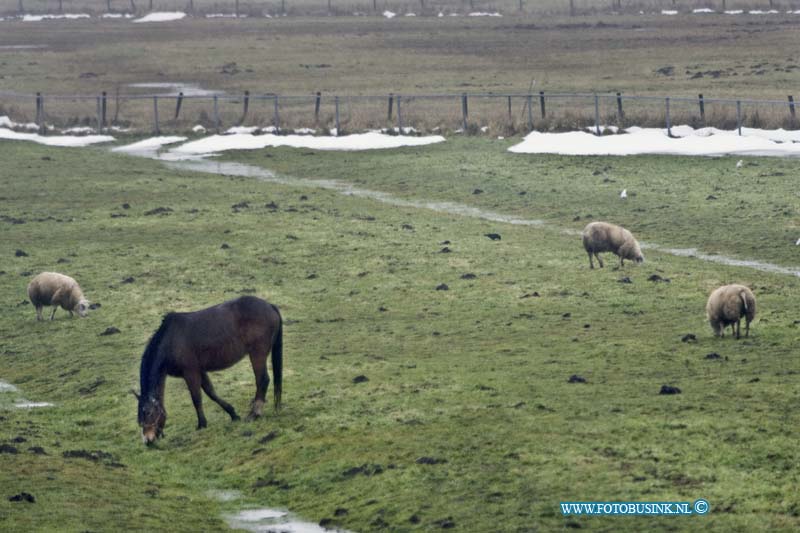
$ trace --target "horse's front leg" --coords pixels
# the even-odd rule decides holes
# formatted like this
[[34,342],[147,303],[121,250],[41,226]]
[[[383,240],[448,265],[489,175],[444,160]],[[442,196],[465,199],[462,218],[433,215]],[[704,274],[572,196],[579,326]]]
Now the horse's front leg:
[[204,415],[202,404],[201,381],[202,383],[201,373],[190,371],[183,376],[189,390],[193,404],[196,410],[198,421],[197,429],[201,429],[207,427],[207,421]]
[[270,380],[267,370],[267,351],[251,353],[250,357],[252,366],[254,373],[256,384],[256,393],[251,405],[251,410],[247,418],[249,420],[253,420],[261,416]]

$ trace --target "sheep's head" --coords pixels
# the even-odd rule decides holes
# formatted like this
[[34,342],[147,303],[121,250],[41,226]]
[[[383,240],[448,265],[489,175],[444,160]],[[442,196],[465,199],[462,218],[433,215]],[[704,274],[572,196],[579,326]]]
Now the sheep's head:
[[625,242],[620,248],[620,256],[626,259],[634,261],[637,263],[644,263],[644,257],[637,241],[634,240]]
[[76,306],[75,310],[80,317],[86,317],[88,314],[89,306],[89,302],[85,299],[81,299]]
[[166,421],[166,412],[162,404],[157,398],[153,397],[144,398],[138,395],[135,391],[131,391],[138,398],[138,422],[141,428],[141,433],[144,444],[149,445],[153,444],[156,440],[164,435],[163,429]]

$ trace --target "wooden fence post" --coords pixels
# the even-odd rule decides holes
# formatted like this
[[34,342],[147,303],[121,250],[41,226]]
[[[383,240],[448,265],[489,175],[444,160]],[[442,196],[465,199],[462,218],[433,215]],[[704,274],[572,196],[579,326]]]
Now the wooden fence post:
[[597,136],[600,136],[601,134],[599,122],[599,97],[595,92],[594,96],[595,118],[595,132]]
[[573,17],[575,16],[575,13],[574,0],[570,0],[570,16]]
[[519,11],[523,11],[524,10],[523,5],[523,0],[519,0]]
[[617,104],[617,108],[618,120],[621,124],[622,123],[624,119],[624,114],[623,110],[622,97],[620,92],[616,92]]
[[527,96],[528,119],[529,132],[534,130],[534,125],[532,107],[532,94],[529,93]]
[[794,122],[796,118],[795,107],[794,98],[793,100],[793,95],[789,95],[788,98],[790,115],[792,120],[792,122]]
[[393,106],[393,93],[390,93],[388,99],[388,107],[387,118],[387,122],[391,122],[392,118]]
[[274,111],[273,115],[274,121],[274,126],[277,134],[280,130],[279,104],[279,98],[277,94],[274,97]]
[[218,109],[218,96],[214,94],[213,99],[213,117],[214,127],[217,134],[219,133],[220,125],[220,121]]
[[235,0],[235,16],[238,20],[239,16],[239,0]]
[[339,97],[335,95],[334,99],[335,107],[335,116],[336,136],[338,137],[340,134],[340,126],[339,103]]
[[36,124],[38,125],[39,133],[42,134],[45,132],[46,128],[44,121],[44,99],[40,92],[36,92]]
[[399,133],[402,133],[403,127],[402,113],[401,106],[401,95],[396,95],[397,112],[398,128]]
[[512,122],[512,107],[511,96],[507,96],[507,106],[508,116],[509,122]]
[[159,122],[158,111],[158,96],[153,96],[153,102],[154,134],[160,134]]
[[243,113],[241,118],[238,125],[242,125],[245,121],[246,117],[248,113],[249,103],[249,90],[245,90],[244,92],[243,103]]
[[544,120],[545,113],[544,110],[544,91],[539,91],[539,109],[541,110],[542,114],[542,120]]
[[107,95],[106,91],[102,91],[102,97],[101,95],[102,100],[101,105],[101,128],[105,128],[107,123]]
[[101,96],[96,97],[97,129],[97,133],[102,133],[102,111]]
[[698,97],[700,114],[701,122],[702,126],[705,127],[705,117],[704,98],[702,92]]
[[468,124],[468,98],[466,93],[462,93],[462,126],[465,134],[467,132]]
[[181,108],[182,102],[184,96],[183,92],[179,92],[179,93],[176,99],[176,106],[174,120],[178,119]]
[[665,101],[666,119],[666,125],[667,133],[668,137],[672,137],[671,128],[670,105],[670,98],[666,97]]
[[737,110],[737,125],[738,135],[741,136],[742,134],[741,130],[742,128],[741,102],[741,101],[737,100],[736,104]]
[[315,118],[315,125],[318,125],[319,121],[319,116],[321,101],[321,92],[317,91],[319,92],[316,92],[315,101],[315,110],[314,114]]

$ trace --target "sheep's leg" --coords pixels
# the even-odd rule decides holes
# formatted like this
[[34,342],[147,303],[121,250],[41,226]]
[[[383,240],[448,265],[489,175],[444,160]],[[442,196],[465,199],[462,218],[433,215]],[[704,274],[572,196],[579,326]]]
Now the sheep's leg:
[[204,415],[202,404],[201,384],[202,380],[199,370],[198,372],[189,371],[183,376],[189,390],[196,412],[198,420],[198,424],[197,429],[201,429],[207,427],[207,421]]
[[58,309],[58,305],[54,306],[52,311],[50,319],[51,321],[54,320],[54,316],[57,309]]
[[590,263],[590,269],[594,269],[593,259],[592,254],[592,252],[587,252],[589,257]]
[[736,339],[739,339],[740,337],[740,325],[741,319],[738,319],[736,323]]
[[37,305],[35,309],[36,309],[37,321],[42,321],[43,319],[42,312],[43,308],[41,305]]
[[599,264],[600,268],[604,268],[604,264],[603,264],[602,260],[597,252],[595,252],[595,257],[596,257]]
[[239,420],[239,417],[232,406],[217,396],[213,388],[213,386],[207,373],[203,372],[201,375],[201,385],[203,390],[208,396],[225,410],[234,421]]
[[70,318],[74,317],[73,316],[73,312],[70,310],[68,311],[69,313]]
[[750,321],[748,320],[746,320],[746,332],[745,336],[748,337],[749,337],[749,327]]

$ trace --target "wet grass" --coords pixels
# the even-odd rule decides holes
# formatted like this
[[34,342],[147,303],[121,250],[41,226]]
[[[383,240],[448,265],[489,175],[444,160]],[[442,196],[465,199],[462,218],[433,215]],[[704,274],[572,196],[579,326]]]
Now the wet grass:
[[[327,191],[164,169],[160,164],[92,149],[55,149],[8,142],[0,144],[3,242],[0,291],[6,304],[0,311],[0,377],[18,386],[27,400],[55,402],[52,408],[33,410],[0,409],[0,444],[17,450],[0,452],[0,527],[5,531],[160,529],[193,531],[223,529],[221,513],[252,506],[285,507],[312,521],[327,519],[354,531],[440,530],[452,522],[459,531],[527,531],[579,525],[590,530],[705,529],[716,530],[797,529],[797,372],[796,278],[651,253],[643,266],[590,271],[576,237],[549,231],[383,204]],[[650,240],[677,245],[690,238],[677,228],[664,234],[666,216],[646,227],[634,208],[660,202],[623,179],[657,182],[664,204],[698,181],[708,188],[736,179],[731,160],[536,158],[502,153],[503,143],[471,139],[440,146],[372,154],[324,154],[303,150],[269,150],[235,157],[294,175],[343,179],[411,198],[446,199],[579,228],[590,211],[594,219],[615,215]],[[195,416],[184,384],[174,379],[167,384],[167,437],[153,450],[140,445],[133,395],[142,348],[166,311],[197,309],[243,293],[255,293],[279,305],[286,319],[284,409],[253,423],[235,423],[207,400],[208,429],[195,432]],[[89,318],[36,323],[32,306],[24,304],[27,280],[39,270],[58,270],[75,276],[91,301],[102,304]],[[734,280],[754,287],[760,310],[749,340],[714,339],[702,315],[711,288]],[[559,500],[691,501],[702,496],[712,503],[709,517],[575,519],[560,516]],[[244,363],[213,376],[217,392],[242,412],[254,391],[250,368]],[[746,235],[721,251],[737,254],[774,253],[773,261],[791,258]],[[766,236],[775,231],[768,198],[752,199],[752,221]],[[621,187],[638,193],[624,209],[603,197],[598,169],[619,182],[604,185],[615,200]],[[788,172],[790,163],[760,159],[745,172]],[[241,490],[242,501],[221,503],[208,496],[210,490]],[[36,503],[7,501],[23,491],[35,495]],[[664,384],[680,387],[682,395],[658,395]],[[669,181],[667,177],[693,171],[692,181]],[[694,211],[709,211],[714,204],[698,201]],[[634,163],[658,170],[636,173]],[[681,342],[686,333],[695,333],[697,342]],[[99,336],[112,325],[120,334]],[[656,273],[670,282],[647,281]],[[568,383],[575,373],[587,382]],[[167,214],[145,214],[162,206]]]

